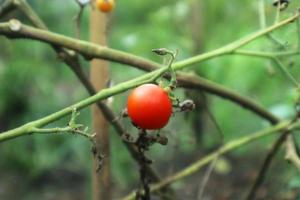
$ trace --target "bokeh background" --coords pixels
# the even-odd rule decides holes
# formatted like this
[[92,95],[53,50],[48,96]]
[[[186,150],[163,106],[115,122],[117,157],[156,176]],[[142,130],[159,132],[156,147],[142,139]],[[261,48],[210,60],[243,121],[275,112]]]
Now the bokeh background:
[[[111,15],[108,36],[110,47],[135,54],[159,62],[163,61],[150,50],[154,48],[164,47],[172,50],[179,49],[178,61],[222,46],[259,29],[258,1],[248,0],[239,1],[233,0],[222,1],[180,0],[150,1],[116,0],[116,8]],[[28,200],[41,199],[48,200],[91,199],[91,161],[90,144],[82,138],[63,134],[56,135],[34,135],[18,138],[0,144],[0,199],[15,200]],[[0,35],[0,130],[5,131],[59,110],[89,96],[69,68],[61,63],[49,45],[29,40],[10,40]],[[208,95],[205,103],[197,93],[179,89],[175,92],[181,99],[194,98],[197,104],[197,111],[186,114],[180,113],[171,118],[171,122],[162,131],[169,139],[169,144],[165,146],[154,145],[148,155],[154,160],[153,166],[165,175],[170,175],[216,148],[221,144],[220,134],[206,110],[211,111],[224,133],[224,142],[234,139],[266,127],[269,123],[229,101]],[[273,63],[265,59],[232,55],[213,59],[196,65],[186,71],[200,75],[230,88],[256,101],[281,118],[292,117],[294,112],[294,98],[296,91],[287,79]],[[243,147],[223,157],[218,161],[205,192],[206,199],[239,199],[246,194],[267,151],[275,137],[271,136]],[[283,148],[274,161],[259,194],[261,199],[297,199],[300,185],[300,177],[295,168],[285,161]],[[110,133],[111,139],[112,184],[114,199],[118,199],[138,186],[139,168],[128,153],[117,134],[111,129]],[[69,36],[74,36],[74,17],[78,11],[78,6],[74,0],[28,0],[31,5],[52,31]],[[296,25],[292,24],[272,34],[285,46],[276,45],[265,37],[251,43],[245,48],[256,50],[268,50],[297,49]],[[174,184],[175,188],[182,199],[195,199],[205,170],[202,170],[194,176]],[[136,69],[111,62],[110,71],[113,85],[145,73]],[[299,56],[281,59],[290,72],[297,78],[300,74],[298,66],[300,61]],[[127,92],[114,97],[112,109],[118,114],[126,105]],[[86,8],[82,21],[82,40],[89,40],[89,13],[91,8]],[[267,25],[274,23],[276,12],[271,0],[265,0]],[[78,122],[91,126],[90,108],[82,110]],[[296,1],[291,1],[290,7],[282,13],[281,17],[289,16],[300,4]],[[14,17],[28,23],[17,11],[0,21]],[[137,133],[128,120],[123,120],[127,130],[133,133]],[[50,127],[66,125],[68,117],[50,125]],[[88,73],[89,63],[82,59],[81,61]]]

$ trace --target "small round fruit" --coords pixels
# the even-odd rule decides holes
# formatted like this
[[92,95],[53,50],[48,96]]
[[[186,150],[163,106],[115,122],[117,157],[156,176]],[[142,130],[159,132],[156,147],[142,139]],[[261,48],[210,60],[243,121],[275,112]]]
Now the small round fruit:
[[172,113],[172,103],[169,97],[167,92],[163,90],[160,86],[153,84],[145,84],[136,88],[132,91],[128,97],[127,104],[127,108],[128,114],[134,124],[140,128],[145,129],[154,130],[163,128],[167,124]]
[[114,7],[115,5],[115,1],[113,0],[97,0],[96,3],[97,6],[99,10],[105,13],[107,13],[111,11]]

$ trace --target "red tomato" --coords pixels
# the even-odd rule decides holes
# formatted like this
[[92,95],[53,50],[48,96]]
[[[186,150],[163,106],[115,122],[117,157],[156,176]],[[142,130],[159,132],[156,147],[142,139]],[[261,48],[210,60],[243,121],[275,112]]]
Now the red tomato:
[[172,103],[167,93],[162,88],[157,85],[153,84],[144,84],[134,89],[130,94],[128,98],[127,105],[128,114],[134,124],[143,129],[149,129],[151,130],[160,129],[167,124],[172,113]]

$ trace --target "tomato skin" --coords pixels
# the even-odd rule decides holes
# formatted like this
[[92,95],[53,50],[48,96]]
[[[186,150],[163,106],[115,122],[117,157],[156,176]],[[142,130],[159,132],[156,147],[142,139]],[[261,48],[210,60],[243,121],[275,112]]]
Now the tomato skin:
[[97,0],[96,3],[97,6],[99,10],[105,13],[109,13],[112,9],[113,11],[113,9],[115,5],[115,1],[113,0]]
[[143,84],[132,91],[128,97],[127,108],[128,114],[134,124],[138,126],[139,128],[152,130],[161,129],[167,124],[172,113],[172,103],[166,91],[162,90],[164,89],[159,86],[154,84]]

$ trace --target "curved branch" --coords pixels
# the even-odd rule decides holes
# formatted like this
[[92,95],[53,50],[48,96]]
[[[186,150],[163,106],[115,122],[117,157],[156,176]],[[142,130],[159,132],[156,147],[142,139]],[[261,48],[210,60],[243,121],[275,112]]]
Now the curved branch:
[[249,200],[253,200],[257,190],[263,182],[265,178],[267,171],[274,157],[282,145],[286,138],[289,133],[289,131],[284,131],[275,141],[265,157],[263,162],[259,170],[258,174],[255,179],[252,185],[251,186],[246,198],[244,199]]
[[255,113],[259,116],[267,120],[271,123],[274,124],[278,123],[280,119],[265,109],[261,106],[251,100],[236,93],[220,85],[206,79],[204,79],[195,75],[189,75],[181,73],[177,75],[177,77],[179,85],[186,88],[195,89],[199,89],[203,90],[207,92],[235,102],[244,108],[249,110]]
[[[0,34],[3,34],[9,37],[18,38],[28,38],[42,41],[43,42],[49,43],[55,46],[62,46],[76,51],[86,56],[105,59],[133,66],[140,69],[147,71],[158,69],[160,65],[156,63],[131,54],[93,44],[91,43],[78,40],[57,34],[23,25],[17,21],[13,20],[8,23],[0,23]],[[179,85],[196,89],[199,88],[211,93],[228,99],[256,113],[260,116],[266,119],[272,123],[275,123],[276,117],[260,106],[250,100],[239,95],[217,84],[199,77],[186,74],[187,73],[178,72],[178,81]],[[196,62],[200,62],[218,56],[229,54],[232,49],[230,48],[221,48],[214,51],[206,53],[178,63],[174,65],[174,69],[178,69],[184,66],[188,66]],[[18,26],[16,32],[14,26]]]

